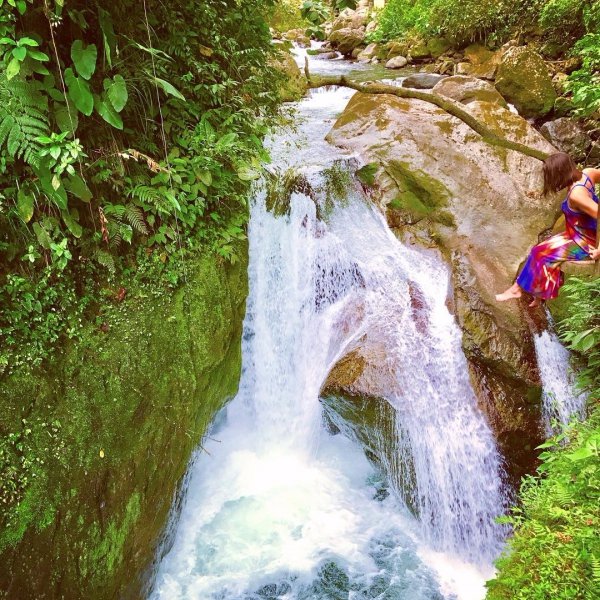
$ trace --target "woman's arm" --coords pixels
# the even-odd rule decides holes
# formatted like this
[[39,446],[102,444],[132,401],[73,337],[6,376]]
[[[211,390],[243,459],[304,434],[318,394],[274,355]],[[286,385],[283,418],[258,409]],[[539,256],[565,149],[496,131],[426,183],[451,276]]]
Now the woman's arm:
[[583,169],[583,174],[584,173],[591,179],[594,184],[596,184],[600,183],[600,169],[594,168],[585,168],[587,169]]
[[[582,186],[577,186],[572,190],[569,201],[573,209],[587,214],[596,219],[598,218],[598,206],[592,199],[588,190]],[[600,178],[600,170],[597,170],[598,174]],[[592,177],[588,172],[588,176]]]

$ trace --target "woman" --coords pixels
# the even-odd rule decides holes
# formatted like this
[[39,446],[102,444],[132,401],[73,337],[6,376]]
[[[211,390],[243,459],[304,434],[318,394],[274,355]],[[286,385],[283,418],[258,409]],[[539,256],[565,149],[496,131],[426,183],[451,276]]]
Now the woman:
[[555,298],[564,279],[560,266],[563,261],[577,261],[591,258],[595,260],[600,257],[600,250],[596,249],[596,225],[598,213],[598,197],[595,190],[595,185],[600,182],[600,169],[588,168],[580,171],[568,154],[560,152],[550,155],[544,162],[544,194],[569,188],[562,207],[566,222],[566,232],[555,235],[533,247],[525,264],[515,283],[503,293],[496,295],[496,301],[504,301],[521,297],[523,290],[535,297],[529,306],[534,307],[539,306],[542,300]]

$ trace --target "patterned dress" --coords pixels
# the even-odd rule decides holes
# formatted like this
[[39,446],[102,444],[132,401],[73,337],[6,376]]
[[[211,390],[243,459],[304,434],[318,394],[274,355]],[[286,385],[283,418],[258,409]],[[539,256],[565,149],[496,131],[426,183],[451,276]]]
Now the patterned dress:
[[557,297],[560,286],[563,284],[564,276],[560,268],[561,264],[566,261],[578,261],[590,258],[590,252],[596,248],[596,219],[584,213],[571,209],[568,202],[572,190],[576,187],[584,187],[590,194],[593,200],[598,204],[598,197],[593,183],[588,176],[584,174],[586,181],[575,185],[570,190],[561,207],[566,221],[566,232],[553,236],[533,247],[517,280],[518,285],[525,291],[534,296],[541,299],[549,299]]

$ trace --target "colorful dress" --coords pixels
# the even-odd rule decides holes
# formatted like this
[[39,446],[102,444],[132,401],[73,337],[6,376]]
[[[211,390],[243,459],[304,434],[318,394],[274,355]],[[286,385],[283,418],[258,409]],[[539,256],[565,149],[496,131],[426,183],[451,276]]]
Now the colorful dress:
[[566,261],[578,261],[590,258],[590,254],[596,247],[596,219],[587,214],[571,209],[568,202],[572,190],[576,187],[584,187],[590,194],[593,200],[598,204],[598,198],[594,185],[588,176],[584,174],[586,179],[585,183],[578,183],[571,188],[561,207],[565,217],[567,232],[553,236],[533,247],[517,280],[518,285],[525,291],[534,296],[541,299],[549,299],[557,297],[559,289],[565,277],[560,268],[561,264]]

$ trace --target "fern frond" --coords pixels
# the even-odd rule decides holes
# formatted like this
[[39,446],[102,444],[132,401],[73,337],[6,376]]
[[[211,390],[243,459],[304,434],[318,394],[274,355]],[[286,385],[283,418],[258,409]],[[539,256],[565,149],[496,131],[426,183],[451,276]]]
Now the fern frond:
[[37,137],[48,135],[49,131],[47,112],[47,99],[40,92],[36,84],[15,78],[9,81],[5,75],[0,77],[0,146],[6,145],[9,154],[16,158],[21,158],[26,162],[35,166],[39,164],[38,155],[39,145]]
[[95,256],[96,260],[99,264],[107,269],[111,274],[115,273],[116,269],[115,262],[113,256],[107,252],[102,250],[97,250]]
[[144,235],[148,235],[149,231],[144,219],[143,211],[138,207],[130,204],[125,207],[124,217],[135,230],[139,233]]

